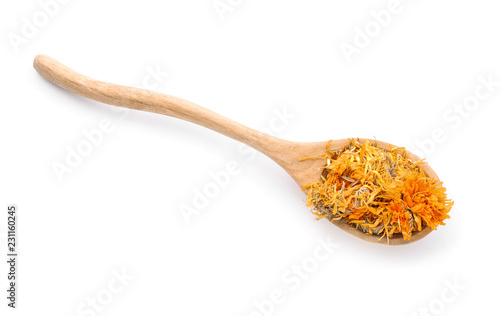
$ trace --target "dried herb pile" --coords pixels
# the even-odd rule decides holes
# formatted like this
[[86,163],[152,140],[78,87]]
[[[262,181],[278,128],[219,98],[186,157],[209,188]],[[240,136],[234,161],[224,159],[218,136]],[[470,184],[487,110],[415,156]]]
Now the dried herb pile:
[[327,144],[326,164],[321,180],[304,187],[303,190],[309,189],[307,200],[307,205],[318,218],[328,217],[332,220],[342,220],[371,235],[375,234],[388,239],[396,233],[401,233],[404,239],[410,239],[413,231],[420,231],[425,225],[435,230],[438,225],[446,225],[443,221],[449,217],[448,213],[454,203],[446,197],[445,189],[438,180],[427,177],[421,168],[422,161],[415,162],[408,158],[404,148],[393,148],[389,150],[380,149],[372,142],[367,141],[363,144],[351,139],[349,143],[341,150],[330,150]]

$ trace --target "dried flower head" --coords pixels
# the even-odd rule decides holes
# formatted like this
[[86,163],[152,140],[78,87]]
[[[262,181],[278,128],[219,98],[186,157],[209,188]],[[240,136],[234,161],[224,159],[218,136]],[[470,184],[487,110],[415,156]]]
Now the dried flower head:
[[419,231],[426,226],[435,229],[440,225],[446,225],[443,221],[449,217],[448,213],[454,203],[446,195],[446,190],[438,180],[429,178],[420,167],[425,162],[419,161],[415,162],[408,158],[404,148],[394,147],[390,150],[386,150],[376,147],[373,142],[367,141],[362,145],[358,141],[350,139],[348,144],[340,150],[330,150],[327,144],[327,153],[323,157],[326,161],[321,180],[302,188],[309,189],[307,200],[307,205],[318,218],[328,217],[332,220],[342,220],[371,235],[375,234],[388,239],[396,233],[401,233],[405,240],[410,239],[413,231]]

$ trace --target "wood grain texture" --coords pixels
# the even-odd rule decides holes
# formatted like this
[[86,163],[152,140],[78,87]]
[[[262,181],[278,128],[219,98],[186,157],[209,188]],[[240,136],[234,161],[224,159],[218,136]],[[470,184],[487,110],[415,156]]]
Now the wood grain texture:
[[[37,55],[34,61],[34,67],[45,79],[66,90],[90,99],[117,106],[162,114],[198,124],[250,146],[269,157],[284,169],[295,181],[301,188],[313,182],[320,180],[320,176],[325,163],[324,159],[311,159],[299,162],[299,158],[322,156],[326,151],[327,141],[315,142],[296,142],[280,139],[252,129],[193,103],[179,98],[143,89],[107,83],[89,78],[67,67],[50,57],[43,55]],[[363,240],[376,243],[387,244],[386,239],[379,240],[380,237],[367,235],[347,224],[336,221],[331,222],[348,233]],[[419,232],[414,232],[411,240],[404,240],[400,234],[396,234],[391,238],[390,245],[400,245],[412,243],[428,235],[432,230],[427,227]],[[348,139],[330,141],[330,149],[342,148],[348,143]],[[429,177],[438,179],[437,174],[426,164],[421,167]],[[390,149],[391,145],[377,140],[376,144],[379,148]],[[409,152],[409,157],[414,160],[420,159]],[[367,139],[360,139],[361,143]]]

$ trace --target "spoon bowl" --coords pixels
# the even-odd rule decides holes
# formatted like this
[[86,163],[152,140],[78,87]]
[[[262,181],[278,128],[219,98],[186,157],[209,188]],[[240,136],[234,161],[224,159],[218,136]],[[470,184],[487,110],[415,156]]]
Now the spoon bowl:
[[[283,140],[284,144],[280,151],[280,159],[275,159],[271,156],[267,155],[280,165],[295,181],[301,188],[309,184],[320,180],[325,162],[323,159],[310,159],[298,161],[300,158],[309,157],[319,157],[327,153],[327,145],[328,141],[320,142],[305,142],[291,143]],[[355,228],[347,223],[335,220],[331,220],[331,217],[327,217],[331,223],[335,225],[344,231],[356,237],[369,242],[387,245],[386,239],[376,235],[369,235]],[[424,226],[421,231],[413,231],[411,239],[405,240],[401,233],[395,233],[390,239],[389,245],[403,245],[412,243],[421,239],[433,231],[430,227]],[[397,146],[381,141],[363,138],[359,138],[359,142],[363,143],[367,141],[373,142],[379,148],[387,150]],[[350,139],[341,139],[339,140],[331,140],[328,145],[331,150],[341,149],[349,143]],[[427,177],[439,180],[438,176],[432,168],[426,163],[420,166]],[[406,151],[408,158],[414,161],[420,161],[419,157],[408,151]]]
[[[40,75],[57,86],[74,93],[101,102],[127,108],[152,112],[174,117],[200,125],[227,136],[252,147],[269,157],[285,170],[301,188],[307,185],[320,180],[325,163],[324,159],[310,159],[299,161],[299,159],[309,157],[318,157],[327,153],[327,141],[317,142],[295,142],[281,139],[255,130],[233,121],[218,114],[193,103],[179,98],[147,90],[108,83],[89,78],[67,67],[50,57],[43,55],[37,55],[34,61],[34,67]],[[376,235],[368,235],[346,223],[338,221],[330,221],[335,225],[346,232],[365,241],[383,244],[387,244],[385,240]],[[433,230],[425,226],[421,231],[413,232],[411,239],[404,240],[402,234],[394,234],[390,240],[390,245],[402,245],[414,242],[428,235]],[[340,149],[349,143],[349,139],[331,140],[329,146],[330,150]],[[439,180],[436,174],[426,163],[420,166],[428,177]],[[391,145],[381,141],[375,141],[376,146],[382,149],[391,150]],[[408,157],[414,161],[420,160],[418,157],[408,152]],[[363,142],[370,139],[358,139]]]

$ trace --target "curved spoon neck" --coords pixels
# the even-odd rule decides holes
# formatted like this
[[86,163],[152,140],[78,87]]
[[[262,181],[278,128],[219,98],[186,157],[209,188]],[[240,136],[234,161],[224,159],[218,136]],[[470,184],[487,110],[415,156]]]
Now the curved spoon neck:
[[238,123],[189,101],[177,97],[143,89],[114,84],[96,80],[79,73],[48,56],[38,54],[34,61],[34,67],[45,79],[62,88],[74,93],[100,102],[123,107],[157,113],[188,121],[215,131],[245,144],[263,153],[281,165],[284,163],[283,148],[288,142],[252,129],[242,124]]

